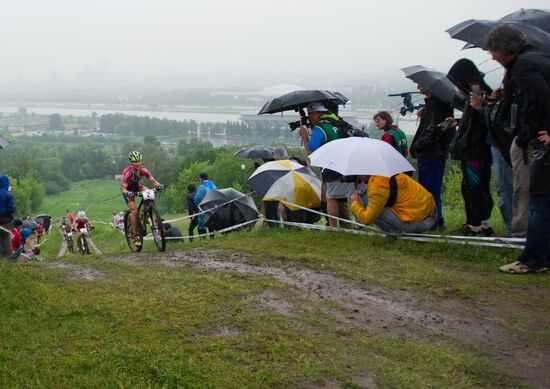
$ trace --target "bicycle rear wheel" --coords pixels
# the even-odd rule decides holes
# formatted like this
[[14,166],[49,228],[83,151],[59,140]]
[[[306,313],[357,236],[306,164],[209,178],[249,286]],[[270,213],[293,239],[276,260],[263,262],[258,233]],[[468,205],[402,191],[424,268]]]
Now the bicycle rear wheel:
[[147,216],[148,216],[150,226],[153,238],[157,247],[160,252],[165,251],[166,247],[165,231],[162,222],[161,217],[159,212],[153,203],[150,208]]
[[[124,215],[124,232],[127,243],[129,247],[132,252],[137,252],[141,251],[143,244],[143,236],[141,232],[141,228],[138,227],[138,239],[141,241],[141,245],[137,246],[134,244],[134,240],[132,237],[131,228],[131,224],[130,211],[126,211]],[[140,226],[139,216],[138,214],[138,226]]]

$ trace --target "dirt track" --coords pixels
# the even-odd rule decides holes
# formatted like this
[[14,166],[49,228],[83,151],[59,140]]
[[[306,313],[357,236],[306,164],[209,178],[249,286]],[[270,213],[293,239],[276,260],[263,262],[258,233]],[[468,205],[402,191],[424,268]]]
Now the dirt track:
[[[271,277],[292,286],[288,292],[309,302],[308,307],[313,306],[334,317],[340,326],[353,326],[377,335],[391,337],[404,336],[414,339],[428,338],[435,334],[449,336],[477,346],[505,366],[524,382],[535,387],[550,388],[550,350],[542,348],[535,341],[525,342],[525,335],[520,338],[503,327],[496,319],[503,310],[509,311],[514,309],[513,304],[502,307],[476,304],[470,300],[452,299],[439,299],[415,295],[399,290],[386,290],[379,287],[364,289],[347,280],[325,273],[299,267],[295,264],[284,263],[274,260],[271,267],[248,264],[246,254],[234,253],[218,250],[190,250],[110,257],[107,260],[145,265],[159,263],[168,267],[190,266],[215,271],[226,271]],[[268,290],[257,296],[250,296],[264,307],[284,315],[293,316],[301,307],[289,302],[281,292]],[[321,302],[328,300],[334,302],[331,309]],[[541,323],[547,322],[547,318],[541,318]]]

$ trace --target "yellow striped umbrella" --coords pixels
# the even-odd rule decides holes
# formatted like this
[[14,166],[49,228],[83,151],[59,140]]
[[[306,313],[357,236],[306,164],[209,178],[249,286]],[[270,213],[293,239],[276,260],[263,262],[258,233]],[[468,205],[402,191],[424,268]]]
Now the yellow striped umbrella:
[[[253,189],[263,200],[270,201],[286,201],[307,208],[318,208],[321,203],[321,181],[316,177],[314,172],[309,168],[290,160],[280,160],[266,163],[259,167],[250,177],[248,181]],[[292,210],[299,210],[300,208],[290,205],[286,206]]]

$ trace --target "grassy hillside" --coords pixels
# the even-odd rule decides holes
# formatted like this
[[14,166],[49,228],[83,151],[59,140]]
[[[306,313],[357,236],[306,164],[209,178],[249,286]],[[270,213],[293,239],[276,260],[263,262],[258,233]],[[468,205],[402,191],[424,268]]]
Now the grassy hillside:
[[[145,242],[144,253],[130,255],[121,233],[100,222],[90,236],[105,255],[56,257],[60,242],[59,234],[53,232],[43,246],[46,259],[43,263],[0,262],[0,387],[239,387],[254,387],[505,388],[548,387],[547,362],[550,355],[550,277],[546,275],[508,276],[496,272],[498,265],[513,260],[519,251],[439,244],[387,242],[383,238],[314,231],[257,229],[204,240],[169,245],[168,253],[157,253],[152,242]],[[89,197],[87,187],[75,187],[79,195],[65,194],[49,204],[63,214],[66,206],[58,203],[74,201],[75,206],[92,204],[88,213],[99,220],[109,220],[115,202],[101,205],[98,201],[116,195],[107,186]]]

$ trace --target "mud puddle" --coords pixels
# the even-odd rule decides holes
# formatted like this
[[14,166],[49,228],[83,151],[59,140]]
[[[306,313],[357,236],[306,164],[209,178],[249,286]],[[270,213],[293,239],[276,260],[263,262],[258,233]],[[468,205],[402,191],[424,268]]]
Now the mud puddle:
[[[248,263],[249,255],[218,250],[187,250],[189,251],[120,256],[108,258],[114,261],[141,264],[161,264],[168,267],[181,267],[188,266],[215,271],[229,271],[243,274],[270,277],[289,285],[289,290],[301,299],[309,301],[318,309],[335,318],[341,325],[361,328],[375,335],[394,337],[403,336],[415,339],[423,339],[431,335],[444,335],[474,344],[493,355],[522,379],[537,387],[550,387],[550,377],[547,373],[550,363],[550,350],[539,349],[536,344],[521,342],[495,320],[490,308],[476,305],[468,300],[452,299],[438,299],[419,296],[400,290],[388,290],[378,287],[362,288],[345,279],[292,264],[274,261],[272,266],[258,266]],[[253,298],[268,309],[286,316],[294,316],[296,311],[305,307],[294,305],[273,291],[266,291]]]
[[65,262],[47,262],[46,266],[62,269],[68,270],[68,276],[69,280],[74,280],[95,281],[99,279],[104,277],[106,275],[102,271]]

